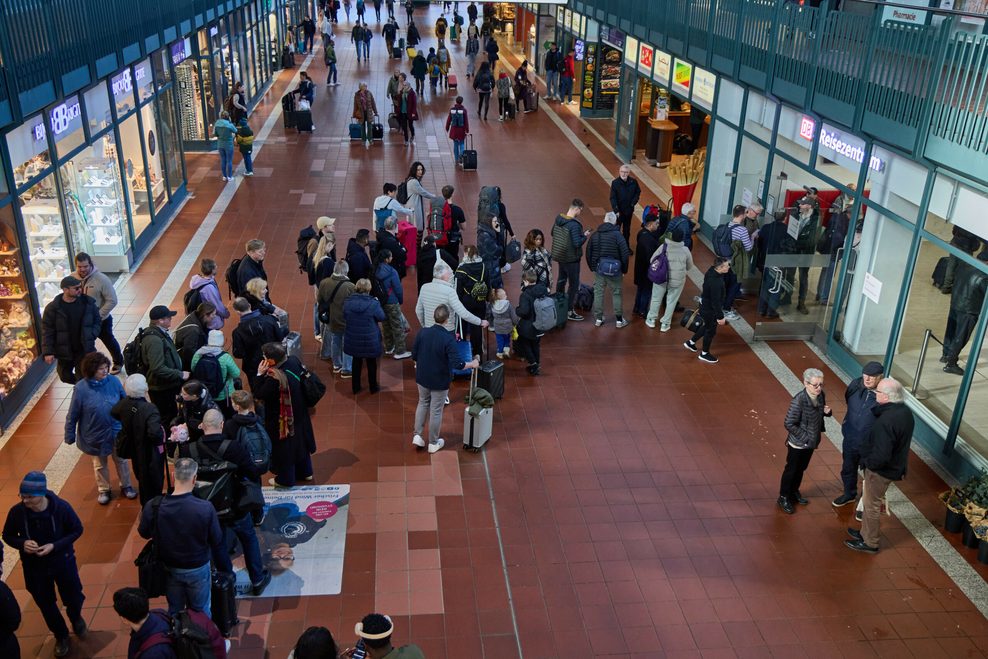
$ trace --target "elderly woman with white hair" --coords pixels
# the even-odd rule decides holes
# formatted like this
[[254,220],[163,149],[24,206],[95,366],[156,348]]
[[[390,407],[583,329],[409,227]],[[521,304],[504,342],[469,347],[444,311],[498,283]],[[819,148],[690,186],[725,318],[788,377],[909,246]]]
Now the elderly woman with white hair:
[[366,148],[369,147],[373,138],[373,127],[374,119],[379,115],[373,94],[369,90],[366,82],[360,82],[358,91],[354,95],[353,109],[352,118],[362,126],[361,136]]
[[116,448],[118,457],[131,460],[132,470],[137,480],[141,506],[162,493],[165,471],[164,446],[164,432],[157,407],[147,399],[148,386],[145,376],[141,374],[128,375],[124,383],[125,398],[120,399],[111,410],[111,416],[121,423],[121,427],[116,440]]
[[225,337],[222,331],[212,330],[208,334],[207,345],[198,349],[191,360],[191,377],[199,381],[209,390],[210,396],[227,418],[231,417],[234,413],[229,403],[230,396],[241,383],[241,371],[232,356],[224,350]]
[[804,473],[808,466],[814,450],[819,446],[824,428],[824,418],[832,415],[832,410],[826,402],[823,386],[824,377],[821,370],[809,367],[803,374],[803,387],[792,399],[784,421],[784,425],[788,433],[786,441],[787,452],[786,463],[780,482],[779,507],[787,514],[794,514],[794,504],[806,505],[810,502],[800,493],[800,487]]

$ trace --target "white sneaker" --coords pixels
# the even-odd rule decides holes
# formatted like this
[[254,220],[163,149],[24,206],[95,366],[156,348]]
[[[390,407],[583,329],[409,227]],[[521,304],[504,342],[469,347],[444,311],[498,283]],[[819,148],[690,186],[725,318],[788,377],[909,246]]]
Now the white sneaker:
[[428,449],[428,453],[432,454],[438,451],[444,447],[445,443],[444,439],[438,438],[435,444],[430,443]]
[[252,171],[250,172],[246,172],[244,175],[248,177],[250,177],[254,176],[254,172]]
[[660,327],[660,331],[663,332],[668,332],[670,329],[670,324],[664,323],[662,323]]
[[645,325],[650,328],[653,329],[655,328],[655,321],[646,319],[645,321]]
[[617,321],[616,322],[616,327],[618,328],[622,328],[627,326],[630,322],[628,319],[623,318]]
[[420,448],[425,448],[426,444],[425,440],[418,434],[413,435],[412,443],[413,445]]
[[511,351],[510,347],[506,347],[503,351],[503,354],[505,358],[509,358],[511,353]]
[[724,312],[724,318],[729,321],[740,319],[740,314],[734,310]]
[[450,400],[448,396],[449,395],[447,395],[444,402],[444,405],[448,405],[450,404]]
[[411,357],[411,353],[410,351],[406,351],[404,352],[395,354],[394,357],[395,360],[401,360],[406,359]]
[[391,355],[394,353],[394,349],[392,348],[385,351],[386,356],[387,355]]
[[599,318],[595,319],[594,324],[595,327],[599,327],[603,326],[604,321],[603,318]]

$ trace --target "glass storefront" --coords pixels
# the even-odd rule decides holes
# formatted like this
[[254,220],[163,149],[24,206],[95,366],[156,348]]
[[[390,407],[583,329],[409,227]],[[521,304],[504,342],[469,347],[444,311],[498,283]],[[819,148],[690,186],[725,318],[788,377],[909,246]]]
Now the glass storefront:
[[24,257],[18,245],[14,215],[10,204],[0,208],[0,401],[6,399],[27,372],[32,363],[38,355],[38,336],[34,322],[34,316],[29,307],[29,292],[24,267]]

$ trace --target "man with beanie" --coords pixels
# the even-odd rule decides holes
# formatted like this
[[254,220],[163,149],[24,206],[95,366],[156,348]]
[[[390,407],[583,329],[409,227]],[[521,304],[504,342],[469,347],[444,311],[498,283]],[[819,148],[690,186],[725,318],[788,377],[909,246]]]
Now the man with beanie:
[[177,415],[177,404],[176,400],[183,382],[189,378],[189,370],[184,370],[181,359],[169,331],[173,317],[178,313],[163,305],[156,305],[149,313],[150,324],[143,334],[140,347],[147,370],[146,374],[150,400],[158,409],[162,419],[167,423]]
[[426,659],[419,646],[414,645],[406,645],[395,649],[391,642],[394,626],[392,619],[388,616],[376,613],[372,613],[365,616],[355,627],[355,633],[362,640],[366,650],[368,659]]
[[119,343],[113,333],[113,320],[111,314],[118,301],[112,282],[108,276],[96,268],[90,255],[84,252],[79,252],[75,257],[76,270],[72,275],[81,281],[83,294],[92,298],[98,307],[101,320],[100,332],[98,337],[110,353],[112,361],[111,375],[115,375],[120,372],[123,361],[123,357]]
[[593,313],[596,327],[602,326],[604,322],[603,312],[605,287],[611,289],[613,311],[615,315],[617,328],[624,328],[629,322],[623,317],[622,288],[623,274],[627,273],[629,257],[631,253],[626,240],[616,225],[618,218],[617,213],[609,212],[605,215],[604,221],[590,238],[586,252],[586,260],[594,274]]
[[132,374],[127,377],[124,383],[126,397],[117,402],[111,410],[111,415],[122,424],[117,444],[117,450],[119,458],[130,459],[132,470],[138,482],[139,497],[142,506],[162,492],[164,481],[164,433],[158,409],[147,400],[148,386],[145,376],[141,374]]
[[70,504],[48,490],[45,473],[33,470],[24,477],[19,492],[21,502],[10,508],[2,533],[3,542],[19,551],[22,564],[25,586],[39,608],[48,627],[55,637],[54,657],[65,657],[70,651],[69,630],[59,610],[55,593],[57,589],[75,634],[80,637],[86,634],[88,627],[82,615],[82,606],[85,599],[76,561],[73,543],[84,533],[81,522]]
[[47,365],[57,361],[56,369],[59,379],[66,384],[74,384],[81,376],[80,365],[83,357],[87,354],[95,351],[95,340],[99,336],[102,325],[99,309],[92,297],[82,294],[82,282],[74,276],[66,276],[60,282],[62,293],[45,306],[42,316],[42,355]]
[[226,416],[231,416],[233,412],[229,404],[229,397],[234,391],[242,386],[241,371],[232,356],[224,350],[225,338],[221,330],[211,330],[208,334],[207,345],[199,348],[193,356],[191,364],[191,378],[203,383],[208,389],[213,400]]
[[630,165],[624,164],[619,169],[619,176],[612,181],[610,191],[610,203],[612,211],[616,214],[618,223],[626,243],[630,241],[630,235],[631,219],[641,195],[641,189],[637,180],[630,176],[631,170]]
[[556,217],[551,232],[552,243],[551,248],[551,258],[559,264],[559,274],[557,278],[556,294],[566,291],[568,299],[568,321],[581,321],[585,318],[575,311],[575,300],[580,287],[580,262],[583,255],[583,246],[591,232],[589,229],[585,231],[578,219],[584,208],[584,202],[579,199],[573,199],[566,213]]
[[842,446],[843,459],[841,473],[844,490],[842,495],[833,500],[833,507],[839,507],[854,502],[857,496],[857,484],[860,461],[860,449],[876,420],[873,410],[878,406],[877,397],[875,391],[884,373],[883,364],[872,360],[863,367],[861,376],[853,380],[848,386],[845,392],[845,398],[847,405],[847,413],[841,428],[843,437]]

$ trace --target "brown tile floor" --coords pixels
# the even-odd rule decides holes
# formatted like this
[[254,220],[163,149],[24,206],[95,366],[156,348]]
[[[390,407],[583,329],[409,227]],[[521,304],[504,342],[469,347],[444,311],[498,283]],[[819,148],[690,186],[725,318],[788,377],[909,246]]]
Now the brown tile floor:
[[[347,383],[335,382],[317,414],[316,482],[351,483],[352,505],[342,595],[241,602],[234,657],[285,657],[298,634],[309,624],[327,625],[347,644],[354,621],[373,609],[394,615],[399,641],[414,640],[431,659],[446,657],[524,657],[983,656],[988,650],[988,628],[983,617],[896,519],[885,520],[882,553],[871,558],[847,552],[841,542],[852,511],[828,505],[838,488],[839,454],[826,442],[814,458],[803,489],[812,503],[789,518],[774,508],[775,490],[784,455],[782,421],[789,395],[738,335],[728,328],[716,338],[721,365],[706,367],[681,348],[682,334],[650,332],[639,320],[623,331],[575,323],[544,340],[544,378],[530,379],[516,361],[507,365],[507,393],[495,410],[495,436],[484,456],[456,451],[465,384],[458,384],[445,422],[449,448],[430,459],[408,445],[416,397],[411,364],[384,360],[381,394],[351,397]],[[427,163],[426,185],[434,191],[450,181],[470,219],[480,185],[501,185],[515,230],[548,229],[553,218],[577,194],[592,208],[606,208],[608,189],[592,167],[543,112],[473,126],[481,161],[479,173],[458,172],[442,129],[449,97],[422,102],[417,145],[407,149],[393,136],[367,150],[344,138],[355,82],[368,81],[383,111],[385,80],[392,67],[377,39],[371,64],[356,64],[346,36],[338,30],[341,87],[318,86],[314,135],[298,135],[276,126],[258,158],[259,177],[244,181],[202,252],[225,265],[255,235],[268,241],[272,297],[291,312],[293,329],[303,331],[307,359],[330,381],[310,338],[311,294],[296,271],[294,235],[323,213],[337,216],[341,243],[369,221],[367,211],[384,181],[399,181],[415,158]],[[93,631],[74,656],[123,657],[128,639],[110,605],[114,589],[135,583],[137,504],[116,500],[108,507],[97,506],[89,463],[79,459],[60,493],[74,504],[87,528],[77,550],[87,595],[86,614]],[[188,158],[195,195],[125,287],[117,313],[121,335],[134,329],[221,191],[214,155]],[[59,445],[70,391],[59,383],[50,388],[0,452],[0,504],[14,504],[21,473],[48,465]],[[16,568],[8,577],[26,613],[19,633],[25,656],[49,656],[53,644]],[[902,490],[939,527],[943,513],[934,496],[945,485],[916,458]],[[820,362],[802,342],[772,346],[795,373]],[[254,117],[255,130],[275,107],[294,71],[283,73]],[[607,147],[584,136],[594,156],[615,171],[618,164]],[[463,73],[462,42],[452,48],[469,108],[476,103]],[[564,124],[580,136],[580,120],[567,110]],[[831,392],[840,392],[839,379],[824,368]],[[710,253],[697,249],[698,266],[707,267]],[[520,275],[506,276],[513,297]],[[413,314],[414,295],[408,292],[405,314]],[[319,81],[325,68],[317,62],[310,67]],[[588,226],[602,219],[590,212]]]

